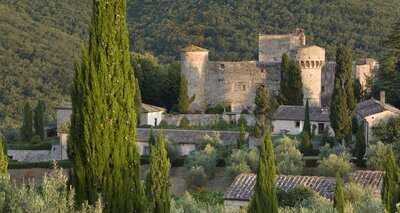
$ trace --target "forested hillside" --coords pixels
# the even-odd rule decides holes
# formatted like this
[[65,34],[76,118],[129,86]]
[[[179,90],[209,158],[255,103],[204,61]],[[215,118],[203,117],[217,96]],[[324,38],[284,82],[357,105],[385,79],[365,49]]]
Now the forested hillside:
[[[259,32],[285,33],[299,27],[305,28],[308,41],[329,48],[329,57],[333,55],[335,45],[343,42],[352,46],[357,56],[368,56],[380,58],[385,53],[383,43],[391,29],[394,19],[400,16],[400,0],[285,0],[248,0],[244,1],[230,0],[203,0],[155,1],[129,0],[128,5],[128,19],[132,51],[142,52],[147,51],[160,58],[161,63],[179,59],[179,49],[188,44],[193,43],[210,49],[212,59],[229,60],[257,59],[257,36]],[[19,114],[25,100],[35,101],[40,98],[45,100],[49,109],[68,98],[74,63],[80,52],[80,47],[87,33],[87,28],[90,18],[90,0],[0,0],[0,127],[14,127],[19,125]]]

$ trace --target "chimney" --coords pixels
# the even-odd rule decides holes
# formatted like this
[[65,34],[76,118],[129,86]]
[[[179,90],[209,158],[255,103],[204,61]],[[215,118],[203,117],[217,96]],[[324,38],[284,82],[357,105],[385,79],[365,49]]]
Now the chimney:
[[385,105],[385,91],[381,90],[383,91],[380,91],[380,103],[383,105]]

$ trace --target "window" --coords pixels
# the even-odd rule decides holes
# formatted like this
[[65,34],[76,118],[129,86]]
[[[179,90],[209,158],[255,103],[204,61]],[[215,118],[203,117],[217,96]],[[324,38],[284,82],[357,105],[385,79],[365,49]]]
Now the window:
[[238,91],[246,91],[248,87],[246,83],[244,82],[237,82],[235,85],[235,90]]
[[295,121],[295,126],[296,128],[300,128],[300,121]]
[[242,91],[246,91],[246,85],[242,85]]
[[325,127],[324,123],[318,123],[318,133],[321,134],[324,132]]
[[220,64],[220,69],[224,69],[225,67],[225,65],[224,64]]

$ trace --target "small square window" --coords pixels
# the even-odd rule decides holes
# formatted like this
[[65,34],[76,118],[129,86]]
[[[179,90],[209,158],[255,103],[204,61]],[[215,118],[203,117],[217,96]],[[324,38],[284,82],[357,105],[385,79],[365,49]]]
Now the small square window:
[[246,85],[242,85],[242,91],[246,91]]
[[300,121],[295,121],[295,126],[296,128],[300,128]]

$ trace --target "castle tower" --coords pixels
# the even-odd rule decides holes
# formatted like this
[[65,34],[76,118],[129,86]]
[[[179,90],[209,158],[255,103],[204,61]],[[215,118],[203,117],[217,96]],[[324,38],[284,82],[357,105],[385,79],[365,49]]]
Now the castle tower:
[[204,87],[208,62],[208,57],[209,51],[194,45],[191,45],[181,50],[181,74],[187,79],[188,85],[188,93],[189,97],[195,96],[194,102],[191,105],[189,109],[190,112],[204,111],[206,108],[205,91]]
[[319,107],[321,106],[321,79],[322,69],[325,63],[325,49],[318,46],[313,45],[313,46],[304,47],[299,49],[297,55],[296,59],[301,67],[301,72],[303,87],[303,92],[304,96],[303,101],[304,105],[308,99],[310,106],[314,106]]
[[293,58],[296,56],[296,50],[306,45],[306,37],[303,29],[296,29],[293,33],[285,34],[259,34],[259,63],[263,64],[274,63],[280,63],[283,54],[287,54]]

